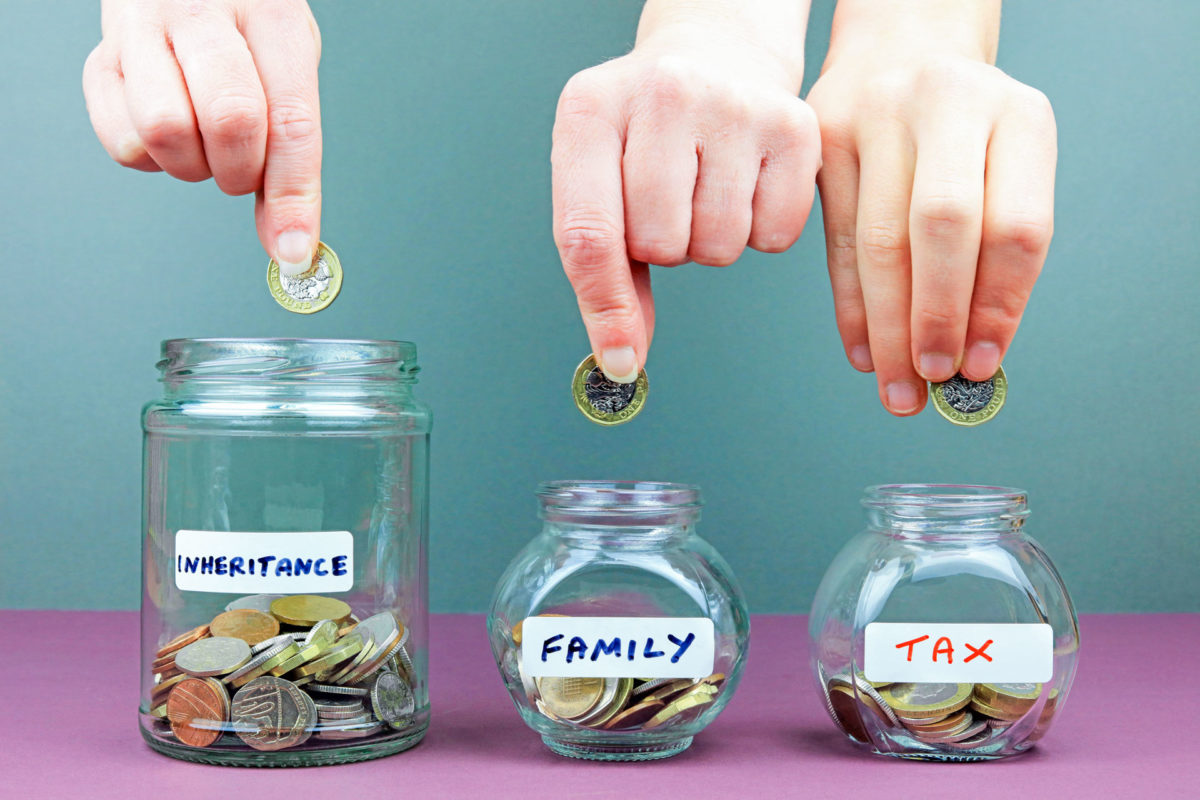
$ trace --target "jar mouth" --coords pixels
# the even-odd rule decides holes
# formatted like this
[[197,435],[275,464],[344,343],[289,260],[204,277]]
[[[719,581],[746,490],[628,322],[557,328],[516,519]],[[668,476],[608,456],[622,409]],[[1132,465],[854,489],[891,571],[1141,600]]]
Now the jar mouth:
[[953,484],[885,484],[868,487],[864,492],[862,503],[869,512],[902,524],[907,520],[921,521],[935,526],[960,525],[968,527],[988,528],[993,525],[1004,528],[1018,527],[1029,514],[1026,491],[1017,488],[985,485]]
[[541,516],[548,521],[601,526],[676,526],[689,524],[699,518],[702,501],[699,487],[687,484],[649,481],[600,480],[561,480],[545,482],[539,485],[537,493],[541,506]]
[[393,340],[352,339],[270,338],[180,338],[164,340],[161,346],[162,359],[157,363],[163,382],[174,383],[185,380],[258,381],[318,381],[369,380],[393,381],[414,378],[419,369],[416,360],[416,345],[410,342]]

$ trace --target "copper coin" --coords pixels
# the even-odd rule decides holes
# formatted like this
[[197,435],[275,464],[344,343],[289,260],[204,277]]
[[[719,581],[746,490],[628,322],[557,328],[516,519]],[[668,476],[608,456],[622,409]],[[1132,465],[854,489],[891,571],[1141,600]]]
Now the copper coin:
[[607,730],[635,728],[639,727],[653,717],[665,707],[664,703],[656,701],[645,701],[632,706],[617,714],[601,726]]
[[256,645],[279,634],[279,621],[271,615],[254,609],[235,609],[221,614],[214,618],[210,624],[210,630],[213,637],[223,636],[241,639],[250,645]]
[[219,682],[205,679],[189,678],[173,687],[167,700],[167,716],[174,734],[183,744],[195,747],[207,747],[220,738],[229,708],[229,697]]
[[188,677],[186,674],[181,673],[163,680],[153,686],[151,693],[152,705],[157,705],[166,697],[171,688],[177,685]]
[[179,635],[161,647],[155,654],[156,659],[160,659],[181,649],[185,646],[205,637],[209,635],[209,626],[205,624]]
[[830,709],[833,713],[835,720],[845,733],[860,742],[871,742],[870,737],[861,713],[861,706],[853,695],[851,690],[838,685],[830,689],[828,697]]

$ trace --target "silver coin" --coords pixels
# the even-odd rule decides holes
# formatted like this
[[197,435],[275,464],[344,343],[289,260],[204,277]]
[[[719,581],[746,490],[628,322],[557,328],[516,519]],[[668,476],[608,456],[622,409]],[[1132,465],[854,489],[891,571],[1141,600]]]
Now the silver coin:
[[859,694],[868,697],[876,706],[890,724],[897,727],[901,726],[901,720],[875,688],[863,676],[856,674],[842,673],[829,679],[828,684],[839,684],[854,690]]
[[406,674],[407,679],[411,682],[415,680],[416,673],[414,665],[405,645],[402,644],[395,657],[403,669],[396,670]]
[[251,646],[251,650],[252,654],[257,655],[280,644],[286,644],[299,641],[303,638],[305,634],[290,632],[281,634]]
[[351,739],[361,738],[372,735],[382,730],[382,724],[373,720],[369,722],[351,725],[332,727],[325,727],[316,733],[316,738],[326,740]]
[[319,713],[321,714],[342,712],[357,709],[360,713],[365,710],[363,699],[341,699],[313,698]]
[[657,678],[648,680],[635,687],[632,691],[632,696],[639,696],[676,680],[673,678]]
[[229,602],[225,607],[226,611],[242,609],[249,609],[261,611],[270,614],[270,602],[285,596],[280,594],[257,594],[241,597]]
[[393,642],[392,646],[385,650],[377,648],[365,662],[353,670],[352,674],[343,679],[345,683],[352,683],[357,684],[366,683],[388,663],[394,658],[407,639],[408,634],[407,629],[401,638]]
[[577,717],[571,718],[571,721],[584,725],[603,716],[610,710],[619,689],[621,679],[615,678],[606,678],[604,688],[600,700],[588,711]]
[[290,277],[279,272],[279,283],[284,292],[294,300],[301,302],[316,302],[328,288],[333,276],[330,266],[324,253],[319,250],[316,266],[298,276]]
[[201,677],[224,675],[237,669],[249,661],[251,657],[250,647],[244,640],[231,637],[211,637],[197,641],[184,647],[175,655],[175,664],[178,669],[191,675]]
[[374,719],[361,702],[356,709],[348,709],[344,711],[330,712],[323,711],[318,708],[318,719],[323,723],[341,723],[356,720],[365,721]]
[[317,720],[316,705],[308,695],[289,681],[271,676],[261,676],[250,681],[234,695],[232,707],[232,726],[236,735],[252,748],[264,751],[273,751],[298,746],[308,739]]
[[387,671],[379,673],[372,684],[370,696],[372,709],[376,718],[394,727],[404,718],[412,714],[415,709],[415,699],[409,686],[398,674]]
[[350,635],[358,635],[362,640],[362,646],[356,655],[345,662],[334,667],[328,675],[322,675],[322,681],[331,684],[341,684],[348,681],[344,680],[353,672],[355,667],[367,659],[374,649],[373,635],[370,629],[364,629],[360,631],[356,627]]
[[936,706],[951,700],[959,693],[959,684],[951,683],[899,683],[893,685],[890,691],[892,695],[898,698],[902,697],[906,704],[914,706]]
[[249,674],[271,659],[297,644],[293,638],[274,637],[281,640],[278,643],[254,655],[252,659],[235,671],[224,677],[225,683],[231,683]]
[[377,724],[378,720],[369,712],[365,711],[352,717],[332,718],[320,717],[320,724],[317,730],[327,730]]
[[941,384],[937,390],[949,406],[960,413],[969,414],[979,411],[986,407],[991,400],[995,390],[994,380],[990,378],[983,381],[971,381],[959,374]]
[[309,691],[332,695],[354,696],[363,697],[369,694],[369,690],[364,688],[344,686],[340,686],[317,683],[313,683],[308,686]]

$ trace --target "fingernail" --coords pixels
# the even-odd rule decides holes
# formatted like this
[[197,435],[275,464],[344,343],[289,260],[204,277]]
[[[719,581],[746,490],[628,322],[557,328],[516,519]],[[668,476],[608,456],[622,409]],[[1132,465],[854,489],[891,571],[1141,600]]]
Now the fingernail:
[[995,374],[999,367],[1000,361],[1000,349],[996,343],[981,341],[974,344],[968,349],[963,366],[963,371],[969,377],[976,380],[986,380]]
[[276,258],[281,274],[291,277],[307,272],[312,267],[313,251],[311,240],[308,234],[302,231],[287,231],[280,235],[277,241]]
[[638,369],[636,355],[632,347],[618,347],[604,350],[601,355],[600,364],[603,373],[611,380],[618,383],[626,384],[636,382],[638,375]]
[[921,355],[919,359],[919,371],[922,377],[929,381],[942,381],[947,380],[955,374],[954,358],[948,355],[937,353],[927,353]]
[[891,411],[898,413],[907,413],[916,410],[919,400],[919,390],[913,383],[905,381],[898,381],[887,385],[886,392],[888,407]]
[[869,372],[873,370],[873,363],[869,346],[865,345],[859,345],[852,348],[849,354],[849,359],[853,367],[858,370],[864,372]]

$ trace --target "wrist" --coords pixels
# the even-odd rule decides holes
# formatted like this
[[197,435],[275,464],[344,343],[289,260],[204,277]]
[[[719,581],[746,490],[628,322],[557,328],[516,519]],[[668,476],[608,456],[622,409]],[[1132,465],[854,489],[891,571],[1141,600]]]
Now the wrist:
[[822,71],[842,62],[901,62],[918,58],[954,56],[994,65],[998,40],[1000,0],[840,0],[834,18],[829,50]]

